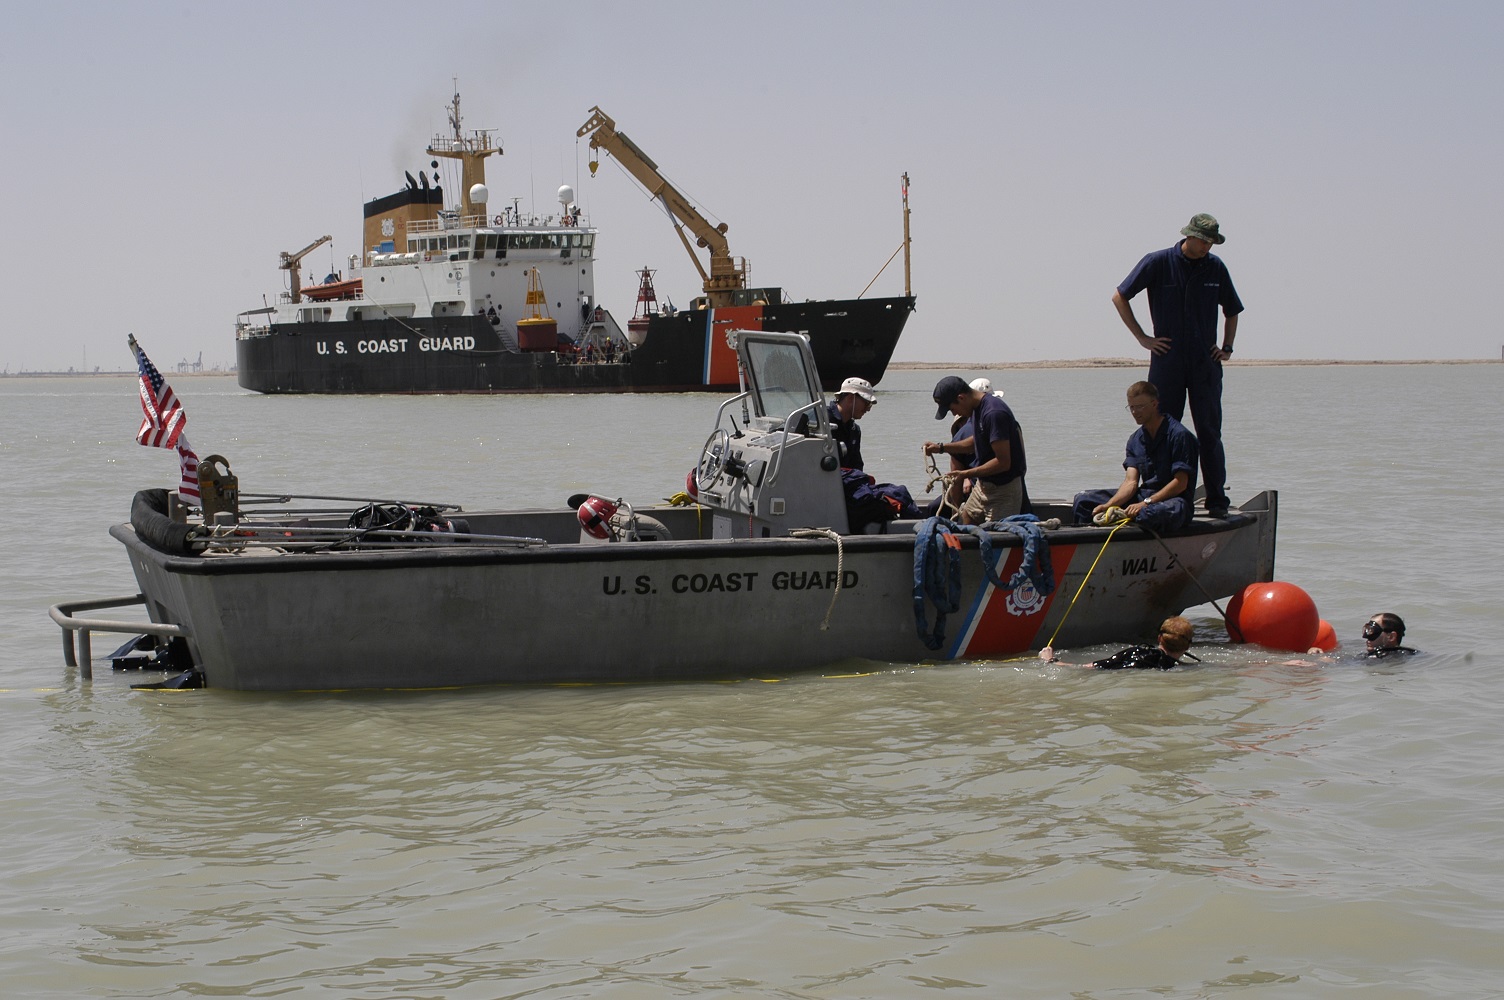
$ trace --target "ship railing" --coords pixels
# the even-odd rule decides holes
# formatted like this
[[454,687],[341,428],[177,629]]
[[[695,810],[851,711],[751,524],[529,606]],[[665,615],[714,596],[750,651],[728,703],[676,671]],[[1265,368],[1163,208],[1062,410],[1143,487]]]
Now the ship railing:
[[145,597],[139,594],[96,600],[60,603],[49,608],[49,617],[62,628],[65,664],[79,668],[81,679],[92,679],[91,633],[97,631],[165,637],[179,637],[187,634],[180,626],[166,623],[127,621],[110,618],[83,618],[77,612],[146,604]]
[[453,137],[436,135],[429,144],[429,149],[436,153],[479,153],[499,150],[503,147],[500,137],[493,138],[493,129],[474,129],[470,137]]
[[587,217],[577,213],[568,215],[524,216],[520,214],[493,214],[477,213],[461,217],[453,215],[407,222],[406,230],[408,234],[431,233],[454,229],[496,228],[553,230],[558,229],[588,229],[591,225]]

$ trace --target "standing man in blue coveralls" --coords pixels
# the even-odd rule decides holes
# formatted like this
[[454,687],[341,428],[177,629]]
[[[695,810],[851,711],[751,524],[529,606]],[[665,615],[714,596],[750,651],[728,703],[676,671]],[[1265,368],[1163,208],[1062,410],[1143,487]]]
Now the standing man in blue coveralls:
[[1136,522],[1161,531],[1182,529],[1192,521],[1192,502],[1196,484],[1198,451],[1196,438],[1174,418],[1161,413],[1156,387],[1150,382],[1140,380],[1127,389],[1127,410],[1139,428],[1128,438],[1123,465],[1126,476],[1116,492],[1104,489],[1081,492],[1074,497],[1074,524],[1089,524],[1115,506]]
[[[1222,362],[1232,356],[1239,315],[1243,310],[1224,262],[1209,250],[1225,241],[1215,217],[1204,213],[1195,215],[1180,233],[1186,238],[1173,247],[1146,255],[1115,290],[1111,299],[1123,323],[1151,355],[1148,379],[1159,391],[1161,413],[1182,420],[1187,396],[1198,441],[1208,514],[1225,518],[1229,505],[1226,489],[1226,463],[1221,437]],[[1147,288],[1154,336],[1147,336],[1135,315],[1129,300]],[[1220,305],[1225,318],[1220,345],[1217,340],[1217,310]]]

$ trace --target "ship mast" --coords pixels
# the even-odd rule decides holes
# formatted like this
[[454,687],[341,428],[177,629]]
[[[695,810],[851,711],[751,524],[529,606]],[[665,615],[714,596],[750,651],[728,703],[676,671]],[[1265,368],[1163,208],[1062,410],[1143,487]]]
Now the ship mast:
[[474,185],[485,185],[485,159],[491,155],[504,153],[498,141],[493,139],[494,129],[472,130],[467,137],[463,131],[460,110],[460,95],[457,89],[446,111],[453,136],[436,135],[426,150],[430,156],[460,160],[461,165],[461,190],[459,196],[461,221],[477,213],[470,194]]
[[906,297],[912,297],[911,282],[911,250],[910,227],[910,211],[908,198],[909,176],[906,170],[902,176],[903,228],[904,270],[904,288]]

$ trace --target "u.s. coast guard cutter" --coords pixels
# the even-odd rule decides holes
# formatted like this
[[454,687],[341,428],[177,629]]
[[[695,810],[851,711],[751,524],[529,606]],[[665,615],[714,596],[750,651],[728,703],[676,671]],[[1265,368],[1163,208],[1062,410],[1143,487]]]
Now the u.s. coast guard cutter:
[[595,151],[613,156],[667,209],[703,280],[703,294],[688,310],[657,310],[648,270],[643,269],[638,312],[624,328],[596,297],[594,278],[598,231],[582,216],[569,186],[559,188],[559,211],[539,217],[492,201],[485,180],[485,161],[503,150],[493,130],[463,130],[458,93],[449,108],[451,134],[435,136],[427,150],[436,168],[440,158],[459,161],[462,179],[458,201],[447,203],[436,173],[408,174],[406,188],[366,204],[359,252],[320,283],[305,283],[300,276],[303,260],[330,236],[281,255],[289,286],[273,304],[242,312],[236,322],[238,380],[243,387],[262,393],[461,393],[731,390],[737,386],[736,356],[724,333],[737,328],[800,332],[807,335],[820,369],[834,385],[850,375],[879,382],[916,300],[907,290],[899,297],[790,301],[780,287],[748,287],[746,260],[730,255],[725,224],[714,225],[662,176],[655,163],[597,107],[579,131]]

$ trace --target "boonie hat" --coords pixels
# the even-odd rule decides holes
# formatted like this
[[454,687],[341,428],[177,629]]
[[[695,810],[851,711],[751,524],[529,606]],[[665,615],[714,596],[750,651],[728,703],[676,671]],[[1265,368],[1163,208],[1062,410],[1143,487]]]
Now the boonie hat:
[[854,394],[875,405],[876,399],[873,387],[869,381],[858,377],[852,377],[844,380],[837,394]]
[[1182,235],[1201,239],[1214,244],[1219,245],[1225,242],[1225,237],[1220,234],[1218,220],[1211,215],[1204,213],[1195,214],[1187,225],[1180,231]]
[[966,381],[956,376],[946,376],[937,383],[933,392],[933,399],[938,407],[936,419],[942,419],[948,415],[950,406],[962,395],[972,390]]

